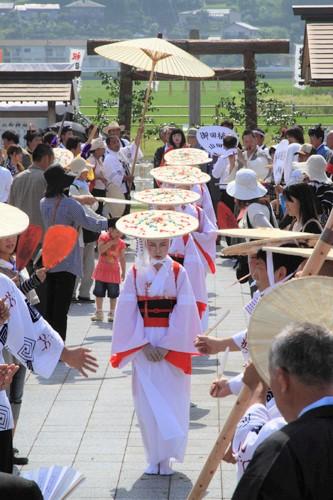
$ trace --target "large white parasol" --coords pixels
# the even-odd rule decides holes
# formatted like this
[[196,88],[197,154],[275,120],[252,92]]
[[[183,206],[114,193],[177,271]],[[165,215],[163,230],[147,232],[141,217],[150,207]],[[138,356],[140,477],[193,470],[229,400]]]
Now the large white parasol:
[[161,73],[170,75],[181,76],[185,78],[205,78],[214,76],[214,71],[209,67],[185,51],[177,47],[171,43],[161,38],[145,38],[122,41],[104,45],[95,48],[95,52],[102,56],[139,69],[150,72],[142,115],[136,139],[136,148],[131,171],[133,176],[134,174],[140,141],[143,134],[145,117],[148,105],[154,73]]

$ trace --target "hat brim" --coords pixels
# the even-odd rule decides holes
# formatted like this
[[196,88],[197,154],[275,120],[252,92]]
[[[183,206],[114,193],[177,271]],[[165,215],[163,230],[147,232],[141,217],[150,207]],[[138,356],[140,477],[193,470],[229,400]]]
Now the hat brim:
[[175,189],[162,188],[157,189],[147,189],[133,194],[133,198],[138,201],[149,205],[160,206],[176,206],[189,204],[198,202],[200,199],[200,194],[192,191],[181,189],[173,188]]
[[310,181],[314,180],[315,181],[321,182],[329,184],[332,184],[333,181],[324,173],[326,172],[320,172],[318,176],[317,174],[315,177],[312,176],[308,166],[307,162],[293,162],[292,165],[294,170],[300,170],[306,174],[310,179]]
[[29,219],[28,215],[21,210],[13,206],[4,203],[0,203],[0,218],[1,222],[0,227],[0,238],[4,238],[13,236],[18,235],[25,231],[29,225]]
[[269,353],[273,340],[286,327],[291,324],[308,322],[318,324],[333,332],[333,318],[332,314],[333,302],[332,288],[333,284],[333,279],[329,277],[317,276],[312,276],[290,280],[275,288],[269,293],[262,297],[252,313],[248,329],[248,343],[250,356],[261,378],[269,385]]
[[254,199],[259,198],[267,194],[267,189],[259,184],[258,183],[255,189],[249,189],[236,183],[235,180],[228,183],[226,190],[229,195],[239,200],[244,201],[250,200]]
[[116,226],[121,233],[137,238],[148,240],[168,239],[190,233],[197,230],[199,222],[196,218],[190,215],[180,212],[164,210],[152,210],[141,212],[134,212],[122,217],[117,221]]

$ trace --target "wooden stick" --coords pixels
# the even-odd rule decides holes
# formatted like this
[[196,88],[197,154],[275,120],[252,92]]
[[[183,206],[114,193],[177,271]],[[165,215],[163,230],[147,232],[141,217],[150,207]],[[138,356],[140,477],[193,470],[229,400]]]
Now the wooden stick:
[[251,273],[249,273],[243,276],[238,280],[235,280],[232,284],[228,285],[227,289],[228,288],[229,288],[235,285],[236,284],[243,284],[242,281],[243,280],[249,278],[251,275]]
[[244,386],[215,443],[201,471],[199,476],[190,493],[186,500],[201,500],[205,494],[211,480],[220,464],[231,441],[238,423],[247,409],[249,400],[251,393],[250,389],[244,385]]
[[324,228],[323,232],[321,233],[320,238],[317,242],[314,248],[313,252],[311,256],[308,260],[301,274],[302,277],[307,276],[317,275],[324,263],[326,258],[329,251],[333,245],[333,210],[332,210]]
[[231,348],[227,347],[224,352],[223,355],[220,366],[219,373],[219,378],[223,377],[223,374],[225,370],[228,357],[230,349]]
[[[152,59],[152,65],[145,97],[144,105],[140,122],[136,137],[135,142],[136,147],[133,160],[132,161],[131,171],[131,175],[134,176],[135,172],[137,158],[141,140],[144,130],[145,117],[147,110],[150,96],[151,92],[151,86],[153,79],[156,63],[157,65],[158,60]],[[132,182],[128,182],[129,192],[131,191]]]
[[219,324],[230,314],[230,310],[227,310],[216,322],[203,333],[204,336],[208,336],[212,331],[216,329]]
[[94,125],[85,144],[91,144],[92,141],[94,137],[98,127],[96,126],[98,125]]

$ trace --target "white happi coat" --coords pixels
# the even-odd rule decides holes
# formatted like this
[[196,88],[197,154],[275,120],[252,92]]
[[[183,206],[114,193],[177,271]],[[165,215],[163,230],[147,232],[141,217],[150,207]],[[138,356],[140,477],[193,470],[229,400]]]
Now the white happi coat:
[[198,230],[191,233],[198,248],[200,257],[207,273],[210,272],[215,274],[216,245],[217,227],[208,217],[202,208],[190,204],[177,207],[177,210],[189,214],[198,219],[199,223]]
[[[6,303],[10,310],[9,321],[0,326],[0,364],[4,363],[2,352],[5,347],[22,363],[34,372],[46,378],[50,377],[54,370],[59,360],[64,347],[63,341],[61,338],[41,316],[37,310],[30,304],[22,293],[10,279],[0,273],[0,297],[6,300]],[[5,389],[0,392],[0,432],[13,428],[13,421],[11,409]]]
[[173,238],[170,243],[169,254],[184,258],[183,265],[187,273],[197,304],[200,317],[201,318],[207,307],[208,301],[208,295],[205,277],[205,269],[200,257],[199,252],[191,234],[190,234],[185,237],[182,236]]
[[[189,424],[190,394],[190,376],[166,358],[159,362],[148,361],[142,349],[147,343],[168,349],[170,355],[189,357],[189,353],[194,353],[194,339],[201,330],[200,321],[194,296],[185,269],[180,265],[177,279],[173,270],[173,260],[167,256],[158,272],[152,265],[136,272],[136,277],[132,267],[128,272],[116,306],[113,330],[112,353],[111,361],[113,366],[122,367],[132,360],[133,372],[133,396],[135,408],[143,440],[147,461],[151,464],[157,464],[164,460],[171,459],[182,461],[185,453]],[[145,327],[137,302],[137,295],[156,297],[176,297],[177,301],[169,317],[169,327]],[[117,355],[120,358],[116,364]]]
[[277,408],[271,392],[269,390],[266,404],[256,403],[249,407],[238,424],[233,438],[232,447],[233,454],[236,459],[237,467],[237,478],[239,481],[251,460],[255,451],[260,444],[274,432],[280,429],[287,424]]

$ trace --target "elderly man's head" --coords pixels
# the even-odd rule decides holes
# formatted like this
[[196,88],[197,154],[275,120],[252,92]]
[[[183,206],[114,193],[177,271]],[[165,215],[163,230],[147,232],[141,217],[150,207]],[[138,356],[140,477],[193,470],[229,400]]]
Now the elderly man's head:
[[119,137],[116,135],[109,135],[106,139],[106,143],[108,148],[112,151],[117,152],[120,150],[121,145]]
[[327,134],[326,142],[328,149],[329,147],[332,151],[333,149],[333,130],[330,130]]
[[325,328],[311,323],[302,323],[288,326],[277,336],[272,345],[269,358],[269,363],[271,386],[278,408],[287,421],[294,421],[305,407],[325,396],[333,395],[333,334]]

